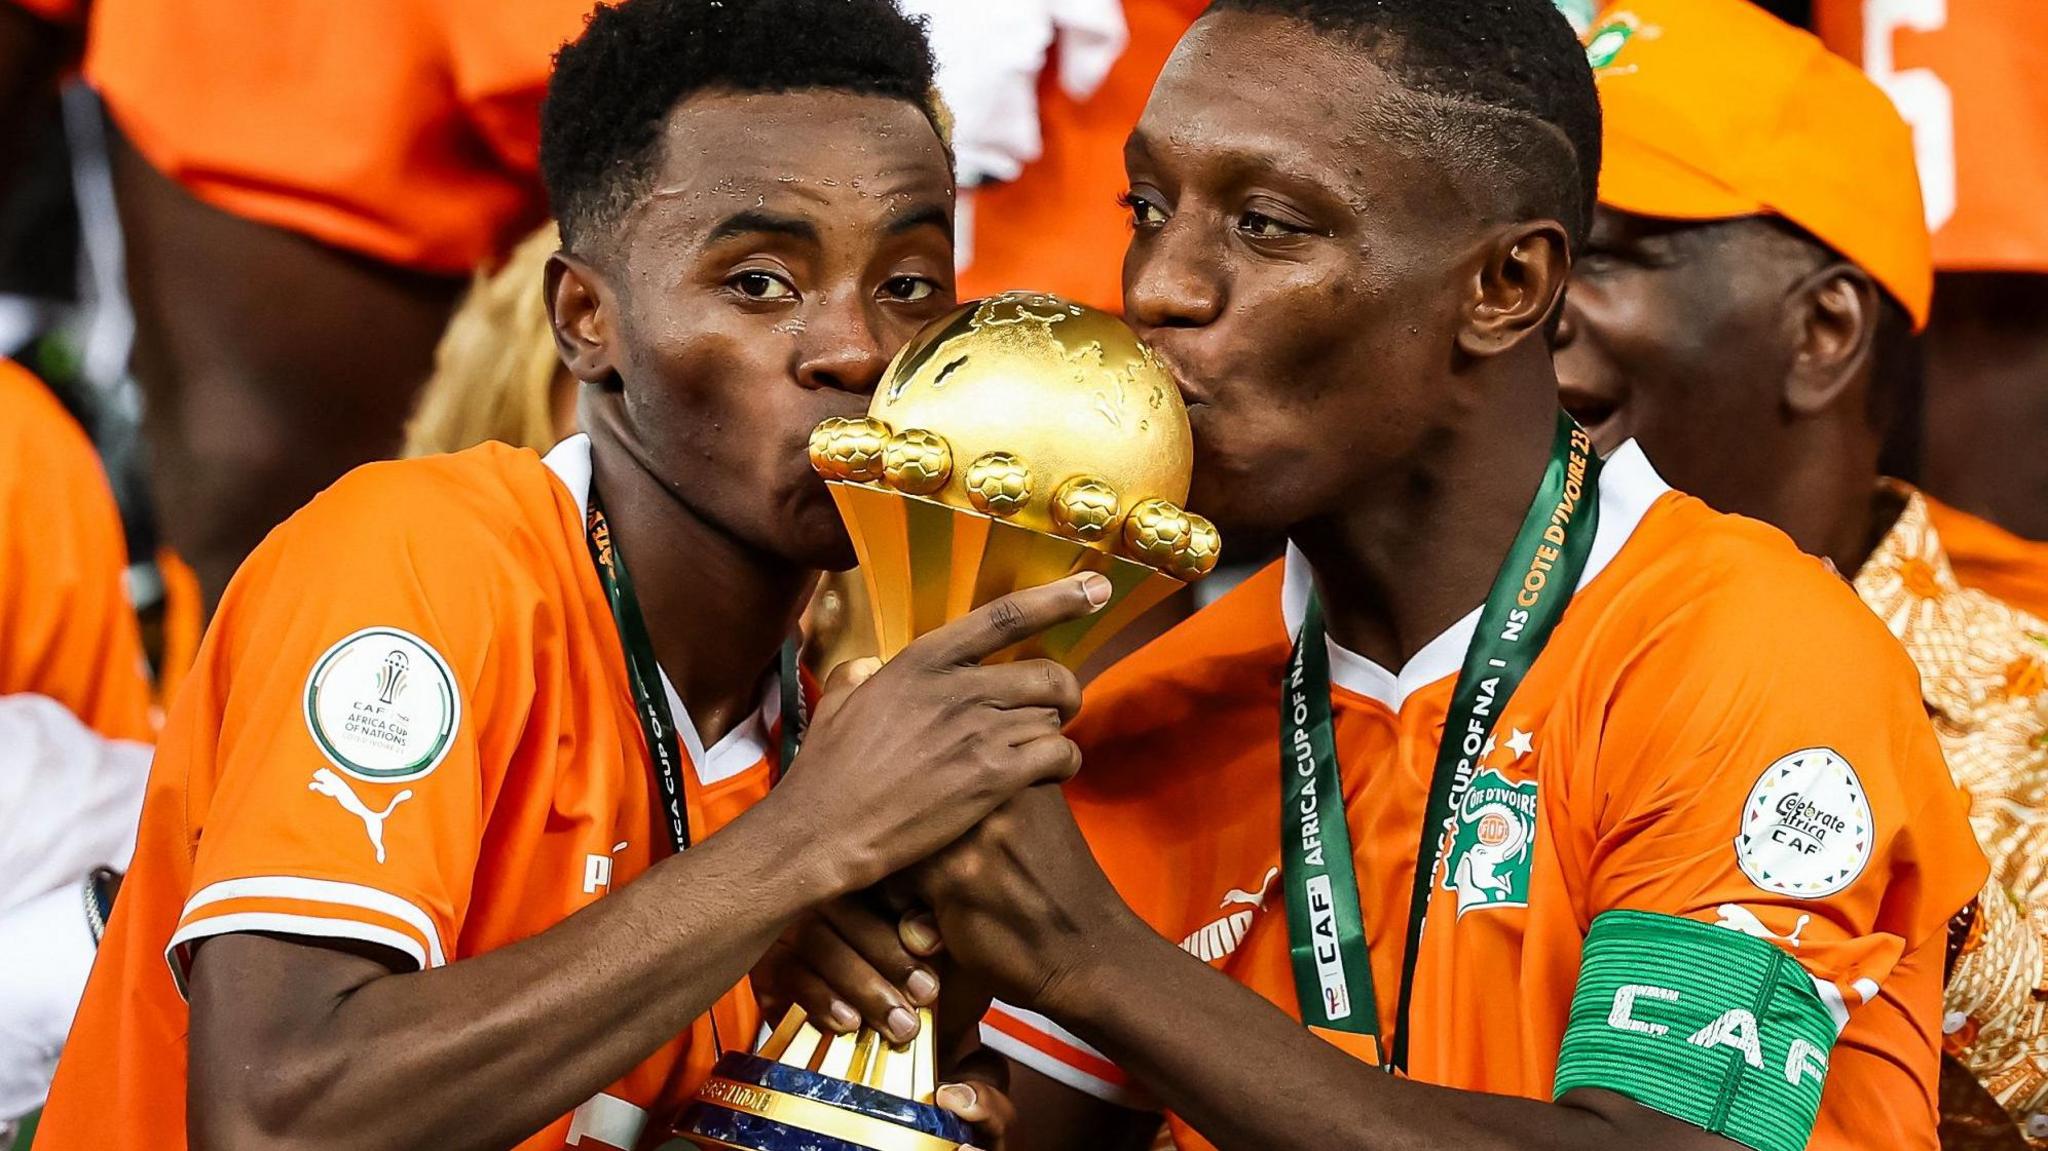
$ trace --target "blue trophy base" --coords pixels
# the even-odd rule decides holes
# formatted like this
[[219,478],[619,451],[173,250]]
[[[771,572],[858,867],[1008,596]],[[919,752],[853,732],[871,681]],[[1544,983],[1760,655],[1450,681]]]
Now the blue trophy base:
[[954,1151],[972,1138],[968,1125],[944,1109],[815,1072],[740,1052],[728,1052],[715,1064],[712,1075],[675,1126],[675,1134],[704,1148],[746,1151]]

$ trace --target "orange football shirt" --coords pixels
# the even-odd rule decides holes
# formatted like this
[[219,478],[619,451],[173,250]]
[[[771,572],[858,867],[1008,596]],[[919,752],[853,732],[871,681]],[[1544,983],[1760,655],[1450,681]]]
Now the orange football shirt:
[[[1471,791],[1511,796],[1523,816],[1498,806],[1464,851],[1454,842],[1434,883],[1411,1016],[1410,1072],[1419,1081],[1550,1100],[1589,925],[1601,913],[1625,908],[1699,921],[1775,941],[1803,967],[1838,1032],[1812,1148],[1933,1147],[1944,925],[1975,893],[1986,870],[1919,699],[1917,676],[1902,650],[1850,590],[1769,526],[1720,514],[1664,486],[1633,442],[1616,451],[1600,479],[1601,515],[1584,580],[1540,657],[1503,709]],[[1132,907],[1164,936],[1299,1017],[1281,880],[1280,685],[1313,579],[1305,560],[1290,555],[1097,681],[1075,730],[1085,765],[1067,792],[1096,856]],[[1421,819],[1453,684],[1478,617],[1476,610],[1394,673],[1332,644],[1334,728],[1381,1019],[1393,1020]],[[983,1026],[990,1044],[1044,1073],[1112,1101],[1144,1105],[1116,1066],[1044,1017],[999,1006]],[[1811,863],[1771,873],[1747,837],[1761,797],[1774,809],[1787,780],[1806,786],[1824,816],[1861,814],[1867,835],[1829,839]],[[1168,1117],[1182,1151],[1211,1146],[1176,1117]]]
[[1974,588],[2038,617],[2048,618],[2048,544],[2024,539],[1980,518],[1948,506],[1922,493],[1929,515],[1958,581],[1965,587]]
[[37,377],[14,362],[0,360],[0,694],[33,693],[53,698],[103,737],[149,742],[153,737],[149,711],[149,686],[137,622],[125,591],[126,545],[119,513],[96,451],[83,430]]
[[266,0],[93,0],[85,72],[130,142],[153,166],[214,207],[391,264],[433,273],[465,274],[507,250],[542,220],[546,206],[538,177],[538,114],[556,49],[580,32],[593,0]]
[[[350,474],[269,535],[231,582],[160,744],[145,803],[136,855],[62,1059],[37,1143],[45,1151],[183,1147],[188,1017],[182,986],[190,946],[211,936],[248,930],[378,943],[424,969],[462,960],[544,931],[670,853],[615,626],[585,542],[584,506],[590,479],[589,440],[577,436],[546,457],[492,443],[451,455],[367,466]],[[636,1145],[643,1129],[662,1129],[708,1072],[719,1044],[748,1045],[759,1030],[758,1009],[744,981],[707,1016],[602,1093],[519,1145],[523,1149]],[[767,793],[776,745],[780,693],[769,675],[761,710],[707,750],[664,677],[694,778],[689,787],[692,837],[711,834]]]

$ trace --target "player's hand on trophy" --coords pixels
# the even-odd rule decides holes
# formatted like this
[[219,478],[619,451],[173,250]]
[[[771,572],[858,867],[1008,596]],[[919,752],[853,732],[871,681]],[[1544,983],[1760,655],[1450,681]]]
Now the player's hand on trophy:
[[[1066,961],[1101,939],[1105,927],[1142,925],[1131,915],[1090,854],[1057,785],[1030,787],[928,861],[893,877],[878,888],[831,902],[791,928],[754,970],[756,989],[775,1001],[797,1003],[821,1029],[846,1032],[865,1023],[900,1044],[916,1035],[916,1008],[935,1004],[943,981],[949,998],[978,1001],[938,1012],[941,1020],[978,1022],[990,992],[1020,1006],[1041,1007],[1065,973]],[[957,1050],[953,1037],[941,1036],[941,1050]]]
[[1111,597],[1108,579],[1088,572],[1003,596],[918,638],[865,680],[826,698],[778,794],[781,802],[805,813],[802,825],[812,830],[809,850],[829,853],[838,892],[859,890],[942,847],[1016,793],[1034,784],[1068,779],[1079,766],[1079,752],[1060,730],[1080,705],[1081,688],[1071,672],[1050,660],[1029,660],[983,666],[981,661],[1041,631],[1099,610]]
[[1007,1093],[1010,1067],[1009,1061],[991,1050],[980,1049],[954,1068],[936,1093],[935,1103],[973,1126],[974,1142],[962,1151],[1005,1151],[1007,1131],[1015,1123],[1015,1108]]
[[828,902],[786,930],[755,967],[751,979],[769,1017],[793,1004],[802,1008],[815,1026],[833,1033],[851,1032],[865,1023],[899,1045],[914,1039],[918,1026],[917,1008],[934,1006],[939,998],[942,960],[941,946],[927,912],[900,912],[873,889]]
[[[918,908],[899,912],[878,887],[828,903],[786,932],[752,971],[752,984],[767,1018],[779,1015],[792,1004],[801,1008],[815,1026],[830,1033],[849,1033],[865,1023],[901,1046],[915,1039],[920,1022],[912,1007],[933,1007],[939,1002],[940,971],[947,963],[930,913]],[[974,1143],[967,1151],[1001,1151],[1016,1111],[1007,1094],[1009,1061],[978,1045],[979,1021],[989,1005],[988,993],[972,988],[972,979],[948,980],[948,990],[959,988],[936,1013],[940,1031],[935,1050],[960,1056],[941,1064],[942,1081],[933,1102],[975,1127]]]
[[[971,979],[1004,1001],[1058,1017],[1062,993],[1087,957],[1113,945],[1121,933],[1151,931],[1123,901],[1093,858],[1058,785],[1033,786],[1003,805],[959,839],[902,877],[930,911],[956,979]],[[927,936],[931,929],[915,916],[903,919],[904,945]]]

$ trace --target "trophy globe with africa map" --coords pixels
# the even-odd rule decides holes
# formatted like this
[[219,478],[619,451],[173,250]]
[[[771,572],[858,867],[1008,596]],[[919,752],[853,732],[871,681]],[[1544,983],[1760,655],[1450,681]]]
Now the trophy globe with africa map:
[[[964,306],[922,329],[893,360],[864,418],[826,420],[811,436],[810,460],[826,481],[854,543],[882,658],[889,659],[917,637],[1007,593],[1087,570],[1106,575],[1114,591],[1106,607],[1006,649],[988,661],[1046,657],[1076,669],[1123,628],[1217,563],[1221,540],[1209,521],[1181,510],[1191,481],[1192,439],[1185,405],[1171,377],[1119,318],[1049,295],[1014,291]],[[900,1049],[871,1029],[837,1037],[822,1033],[794,1007],[757,1053],[731,1052],[722,1057],[674,1133],[702,1147],[770,1151],[950,1151],[970,1139],[965,1124],[935,1105],[936,1057],[928,1012],[913,1043]]]

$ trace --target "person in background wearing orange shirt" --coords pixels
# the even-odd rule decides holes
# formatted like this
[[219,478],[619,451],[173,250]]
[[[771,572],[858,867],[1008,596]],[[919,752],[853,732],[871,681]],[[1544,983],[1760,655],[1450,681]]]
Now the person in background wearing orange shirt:
[[13,362],[0,359],[0,696],[28,693],[50,697],[106,739],[150,740],[149,687],[137,624],[125,592],[126,547],[114,499],[89,438],[42,382]]
[[1921,481],[1950,502],[1926,501],[1959,582],[2048,618],[2048,543],[2048,455],[2040,449],[2048,424],[2048,241],[2048,214],[2039,209],[2048,192],[2048,89],[2040,81],[2048,62],[2048,10],[2033,0],[1917,0],[1879,4],[1861,0],[1814,0],[1813,28],[1831,48],[1862,65],[1911,124],[1937,274],[1933,303],[1926,327],[1927,385],[1917,441]]
[[[238,563],[272,527],[350,467],[393,454],[452,304],[472,269],[495,262],[545,216],[536,164],[538,110],[552,52],[579,29],[594,0],[408,0],[375,6],[308,0],[0,0],[40,15],[43,27],[85,26],[84,75],[105,102],[136,329],[134,371],[144,390],[153,497],[165,540],[196,569],[209,611]],[[66,39],[43,37],[45,52],[61,51]]]
[[[2047,1140],[2048,1040],[2042,1020],[2044,859],[2048,859],[2048,623],[1960,583],[1945,553],[1945,532],[1922,493],[1878,471],[1889,426],[1907,417],[1918,362],[1911,332],[1926,321],[1933,278],[1910,133],[1880,89],[1815,39],[1735,0],[1637,0],[1605,11],[1589,37],[1605,111],[1605,162],[1593,233],[1576,267],[1556,345],[1564,404],[1608,450],[1634,438],[1673,481],[1718,508],[1773,522],[1809,553],[1828,557],[1912,654],[1951,772],[1972,797],[1974,824],[1993,869],[1946,997],[1946,1043],[2038,1141]],[[1944,1085],[1945,1124],[1954,1128],[1961,1105]]]
[[1126,313],[1187,391],[1198,451],[1191,502],[1224,524],[1284,526],[1287,557],[1096,681],[1073,731],[1086,765],[1067,790],[1033,788],[906,878],[933,912],[902,927],[903,947],[933,943],[1002,998],[983,1034],[1020,1064],[1011,1147],[1144,1147],[1163,1108],[1179,1148],[1933,1148],[1942,972],[1949,918],[1979,890],[1986,872],[1903,650],[1841,582],[1777,531],[1670,490],[1633,444],[1600,458],[1559,408],[1548,335],[1594,204],[1601,116],[1584,50],[1550,0],[1219,0],[1176,49],[1127,148],[1134,233],[1125,264]]
[[[581,435],[543,456],[498,445],[357,469],[271,533],[230,585],[159,747],[136,858],[45,1110],[38,1151],[263,1147],[632,1148],[655,1142],[723,1050],[751,1046],[761,1021],[745,974],[791,918],[934,851],[1023,785],[1071,776],[1079,757],[1059,729],[1080,701],[1074,678],[1046,660],[982,667],[979,658],[1107,601],[1107,580],[1083,575],[1012,595],[924,638],[857,686],[828,688],[808,734],[788,640],[817,568],[849,566],[853,549],[805,448],[820,419],[860,413],[891,356],[920,326],[952,309],[951,176],[922,33],[887,0],[628,0],[602,9],[559,57],[544,115],[542,159],[565,246],[547,265],[545,296],[562,359],[582,384]],[[939,1100],[973,1121],[1001,1120],[998,1095],[948,1089]]]
[[94,948],[130,854],[153,737],[149,690],[137,623],[124,589],[125,546],[114,498],[89,438],[40,380],[11,361],[0,360],[0,953],[8,957],[0,967],[0,1132],[41,1104],[94,956]]

